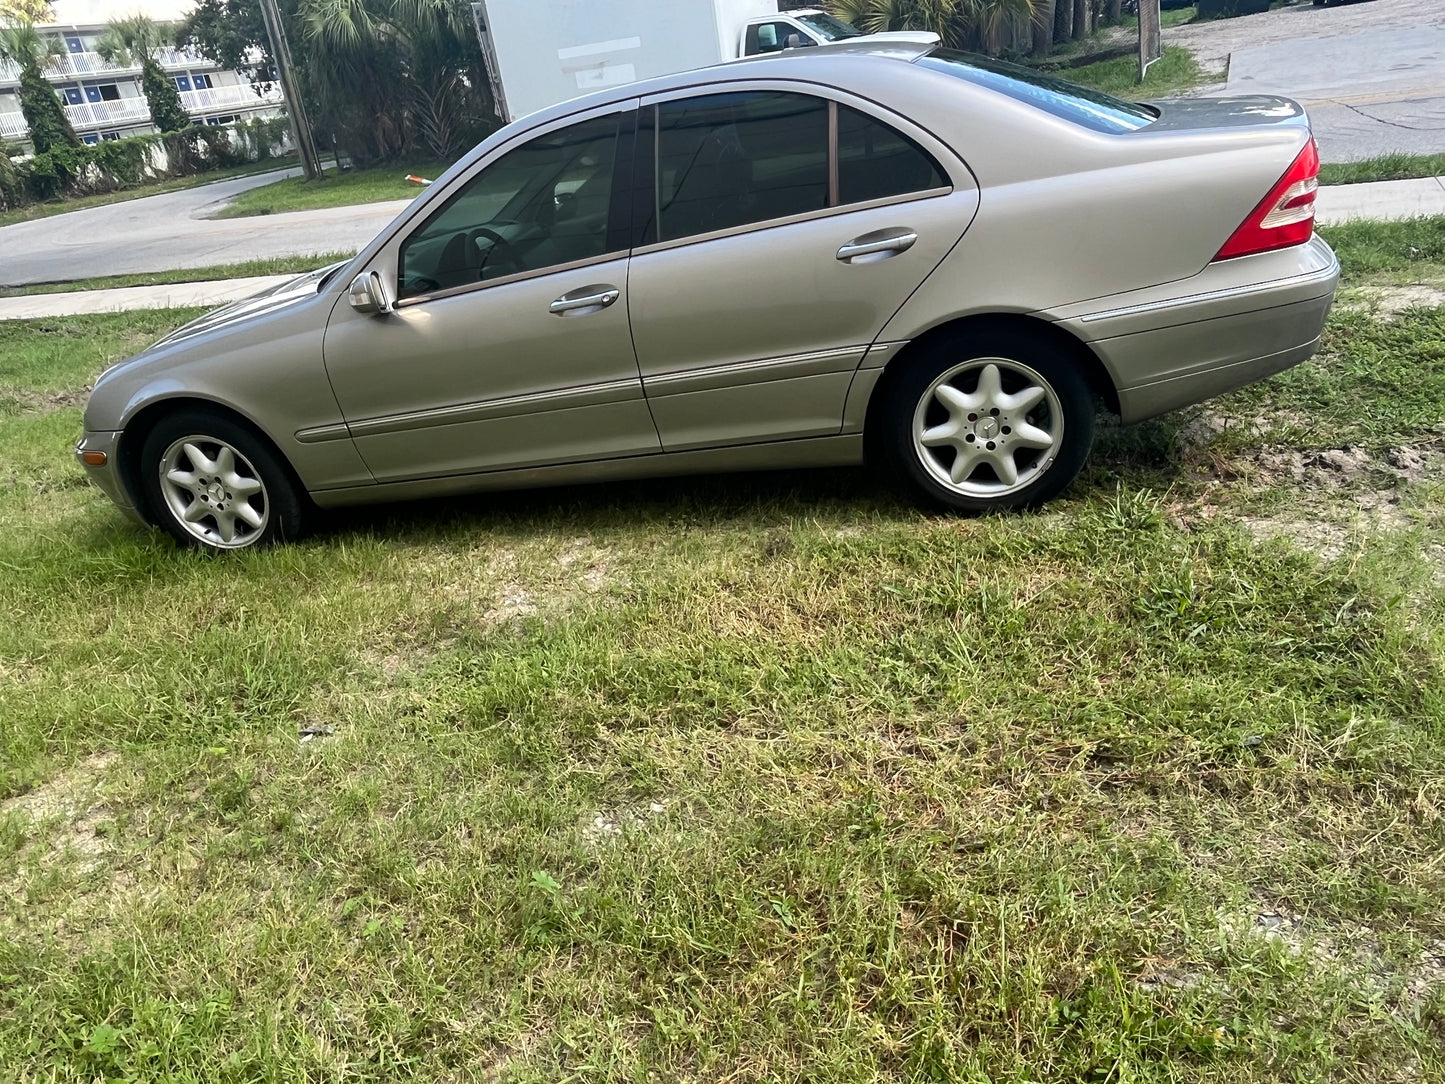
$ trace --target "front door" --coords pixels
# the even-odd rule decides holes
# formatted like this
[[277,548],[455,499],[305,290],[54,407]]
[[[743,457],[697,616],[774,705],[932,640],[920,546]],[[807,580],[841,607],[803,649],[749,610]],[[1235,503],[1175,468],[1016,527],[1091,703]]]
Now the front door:
[[629,328],[627,257],[631,195],[617,176],[620,156],[629,166],[633,110],[611,111],[524,137],[454,184],[455,191],[429,218],[382,250],[372,265],[397,283],[398,306],[391,314],[366,316],[340,303],[325,334],[325,364],[355,443],[378,482],[387,482],[657,452],[660,442],[645,401]]
[[638,155],[656,162],[654,199],[632,260],[629,286],[633,337],[648,399],[666,451],[839,433],[852,374],[887,322],[960,239],[978,207],[978,191],[966,169],[924,133],[904,134],[900,118],[808,93],[760,88],[705,96],[676,96],[644,105]]

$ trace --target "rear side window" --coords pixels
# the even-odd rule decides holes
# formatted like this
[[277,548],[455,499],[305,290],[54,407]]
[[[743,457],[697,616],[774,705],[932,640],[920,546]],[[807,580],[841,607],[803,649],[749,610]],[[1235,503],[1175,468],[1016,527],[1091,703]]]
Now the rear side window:
[[1146,106],[1130,102],[1027,68],[963,52],[940,48],[919,59],[919,65],[1003,94],[1094,131],[1117,134],[1138,130],[1156,119],[1157,114]]
[[829,206],[828,107],[826,101],[806,95],[768,92],[745,92],[714,95],[662,103],[658,117],[658,184],[659,240],[664,241],[775,219]]
[[911,139],[885,124],[851,108],[839,105],[838,110],[838,163],[839,203],[849,204],[925,191],[948,186],[949,182],[937,162]]

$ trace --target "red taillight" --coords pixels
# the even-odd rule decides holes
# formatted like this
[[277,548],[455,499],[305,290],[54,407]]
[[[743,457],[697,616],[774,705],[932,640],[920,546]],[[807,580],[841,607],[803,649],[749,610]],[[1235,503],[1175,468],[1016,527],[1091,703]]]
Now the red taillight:
[[1312,136],[1294,162],[1265,198],[1251,213],[1216,255],[1215,260],[1223,260],[1307,243],[1313,234],[1319,158],[1315,141]]

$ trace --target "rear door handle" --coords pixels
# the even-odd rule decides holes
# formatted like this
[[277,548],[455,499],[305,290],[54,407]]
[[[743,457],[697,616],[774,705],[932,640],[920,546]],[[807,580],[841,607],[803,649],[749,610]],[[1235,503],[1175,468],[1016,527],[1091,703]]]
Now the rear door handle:
[[620,289],[611,285],[602,284],[587,286],[565,294],[551,303],[548,310],[551,314],[561,316],[580,316],[603,310],[620,299]]
[[837,253],[837,259],[841,262],[852,264],[866,264],[889,258],[906,251],[918,241],[918,234],[908,228],[873,231],[854,239],[840,248]]

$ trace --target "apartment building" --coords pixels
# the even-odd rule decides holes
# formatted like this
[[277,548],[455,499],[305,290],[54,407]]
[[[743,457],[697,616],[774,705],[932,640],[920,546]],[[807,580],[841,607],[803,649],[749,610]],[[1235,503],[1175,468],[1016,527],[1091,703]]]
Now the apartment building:
[[[64,50],[44,74],[64,101],[65,110],[76,132],[87,144],[155,130],[141,86],[141,70],[138,60],[127,66],[109,65],[96,54],[95,46],[110,21],[142,12],[159,22],[174,22],[186,17],[191,0],[54,0],[54,20],[36,27],[41,33],[59,42]],[[175,81],[183,107],[196,124],[218,125],[255,116],[275,115],[283,100],[279,85],[264,87],[251,84],[243,77],[187,50],[166,49],[156,58],[167,75]],[[0,61],[0,139],[24,143],[28,130],[19,105],[19,67]]]

